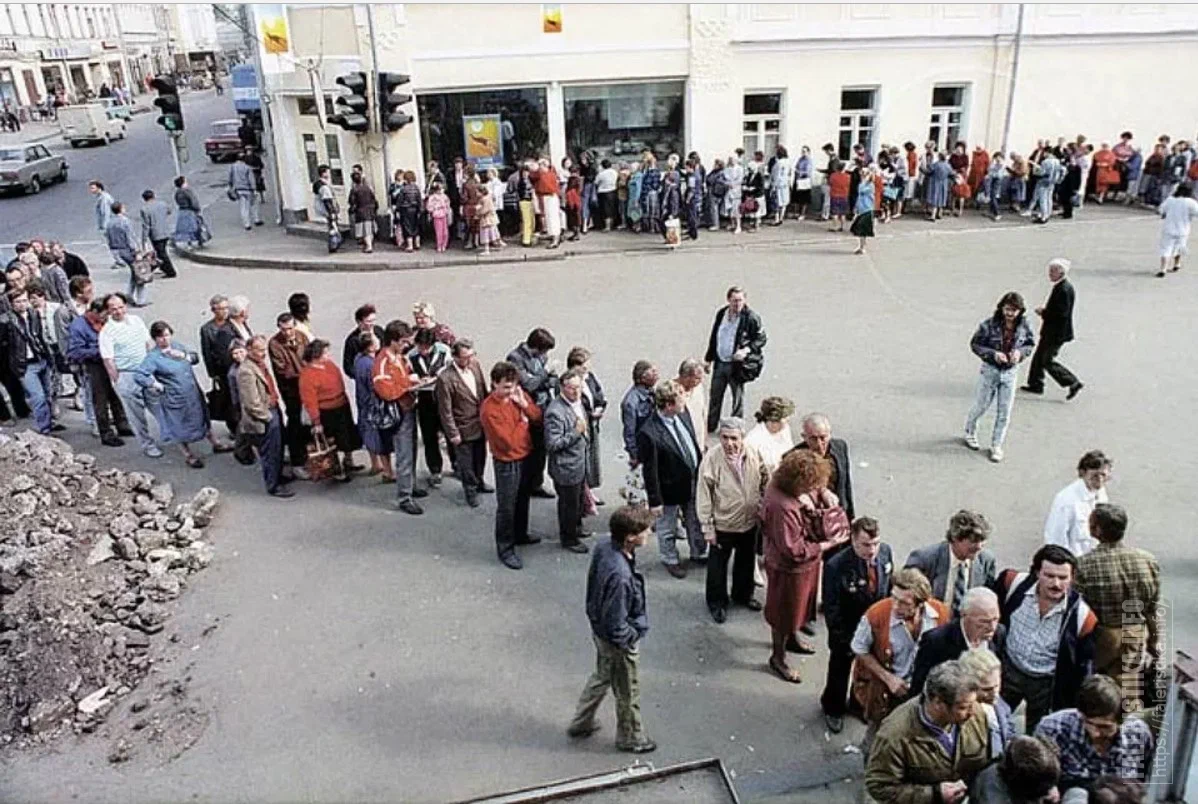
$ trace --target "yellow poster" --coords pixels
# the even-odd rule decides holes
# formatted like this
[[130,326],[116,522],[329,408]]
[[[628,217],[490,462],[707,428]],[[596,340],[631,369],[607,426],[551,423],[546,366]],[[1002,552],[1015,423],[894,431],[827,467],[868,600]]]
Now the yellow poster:
[[256,7],[259,23],[259,32],[264,52],[271,55],[277,55],[287,53],[290,49],[289,32],[287,23],[286,12],[281,4],[263,4]]
[[561,33],[563,24],[562,17],[562,8],[560,4],[547,4],[542,5],[543,33]]
[[484,170],[491,167],[500,167],[504,164],[501,131],[501,120],[499,115],[476,115],[462,117],[465,139],[466,160],[478,169]]

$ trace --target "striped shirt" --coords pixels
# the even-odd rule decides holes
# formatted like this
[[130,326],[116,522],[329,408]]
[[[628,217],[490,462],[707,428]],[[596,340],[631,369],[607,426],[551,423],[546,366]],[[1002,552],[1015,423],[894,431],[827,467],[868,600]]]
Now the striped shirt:
[[1011,615],[1005,650],[1007,657],[1016,668],[1029,675],[1040,677],[1052,676],[1055,672],[1062,631],[1068,606],[1068,595],[1055,605],[1042,618],[1034,585],[1026,594],[1022,603]]
[[110,318],[101,329],[98,339],[98,346],[101,359],[112,359],[118,371],[131,371],[139,367],[147,354],[147,342],[151,340],[149,332],[143,320],[136,315],[128,314],[120,322]]

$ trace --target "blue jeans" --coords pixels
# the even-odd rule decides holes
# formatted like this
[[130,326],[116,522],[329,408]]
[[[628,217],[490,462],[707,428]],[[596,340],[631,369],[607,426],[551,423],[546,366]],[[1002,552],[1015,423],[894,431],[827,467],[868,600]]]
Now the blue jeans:
[[95,409],[90,379],[88,373],[85,368],[79,368],[72,371],[74,377],[78,386],[78,394],[82,401],[86,423],[92,428],[96,427]]
[[417,413],[415,407],[411,410],[404,411],[401,421],[392,432],[394,469],[397,491],[397,501],[401,503],[412,498],[414,483],[415,461],[415,432]]
[[975,435],[978,421],[997,398],[996,412],[991,447],[1001,447],[1005,439],[1015,396],[1018,368],[1001,369],[988,363],[983,363],[981,369],[976,391],[976,401],[966,420],[965,431],[967,435]]
[[33,415],[38,432],[44,434],[49,433],[53,424],[51,402],[53,397],[51,384],[53,372],[49,363],[44,360],[28,362],[21,378],[21,383]]
[[655,525],[655,531],[657,536],[659,553],[663,563],[667,565],[678,565],[680,560],[676,544],[679,512],[683,517],[683,524],[689,544],[691,558],[700,558],[706,555],[707,544],[701,530],[701,526],[697,513],[694,495],[688,503],[680,505],[664,505]]
[[1051,182],[1045,181],[1041,181],[1036,185],[1031,213],[1034,217],[1038,213],[1040,217],[1047,219],[1051,217],[1052,213],[1052,193],[1054,186]]
[[115,390],[124,408],[129,425],[134,432],[140,448],[145,451],[158,447],[152,435],[146,414],[148,409],[156,420],[160,418],[161,395],[151,389],[145,389],[138,385],[132,371],[119,371]]
[[283,463],[283,424],[278,406],[271,408],[271,419],[266,425],[266,430],[257,440],[257,448],[265,486],[268,493],[274,493],[280,486]]
[[582,205],[581,218],[584,224],[589,225],[592,219],[592,208],[597,202],[597,193],[595,185],[592,181],[583,185],[581,200]]
[[988,181],[989,210],[992,216],[997,217],[1000,213],[999,205],[1003,191],[1003,181],[1001,177],[992,177]]

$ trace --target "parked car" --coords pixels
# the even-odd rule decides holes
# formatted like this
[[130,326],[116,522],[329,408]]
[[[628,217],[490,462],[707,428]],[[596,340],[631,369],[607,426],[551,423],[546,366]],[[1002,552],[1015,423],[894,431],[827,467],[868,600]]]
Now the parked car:
[[120,102],[115,98],[102,98],[98,100],[105,108],[107,114],[110,119],[114,119],[119,118],[125,121],[131,121],[133,113],[133,106],[130,104],[124,104]]
[[67,181],[68,166],[63,156],[51,154],[44,145],[30,144],[13,146],[0,146],[0,190],[18,190],[30,193],[39,193],[43,186],[55,181]]
[[118,118],[110,118],[104,105],[97,103],[61,107],[58,111],[58,119],[64,140],[69,142],[73,148],[88,143],[107,144],[116,139],[124,139],[126,135],[126,122]]
[[205,141],[204,146],[205,152],[212,162],[231,161],[236,160],[243,147],[239,136],[240,120],[236,119],[225,119],[212,122],[210,135]]

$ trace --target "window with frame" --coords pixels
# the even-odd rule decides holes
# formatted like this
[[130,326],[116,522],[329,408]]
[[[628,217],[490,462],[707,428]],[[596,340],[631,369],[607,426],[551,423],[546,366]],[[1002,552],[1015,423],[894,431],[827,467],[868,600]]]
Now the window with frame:
[[344,177],[339,138],[337,134],[325,134],[326,150],[330,171],[331,183],[335,186],[344,187]]
[[876,106],[878,89],[874,88],[843,88],[841,95],[841,109],[838,122],[838,156],[843,160],[849,160],[853,147],[859,143],[864,145],[867,152],[872,153],[873,147],[873,137],[876,126]]
[[965,132],[965,119],[968,95],[968,85],[942,85],[933,87],[928,139],[936,143],[939,150],[951,150],[956,142],[963,140]]
[[760,151],[768,158],[774,153],[781,140],[782,112],[782,93],[745,93],[743,100],[742,146],[748,156]]
[[[317,116],[317,108],[315,99],[310,96],[297,97],[297,110],[299,115],[304,116]],[[334,114],[333,99],[329,96],[324,96],[324,102],[326,119]]]

